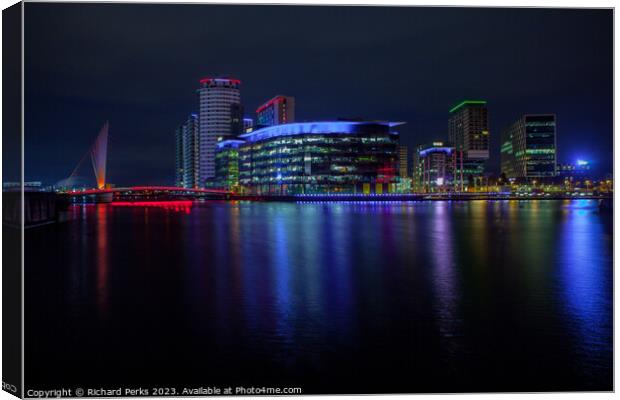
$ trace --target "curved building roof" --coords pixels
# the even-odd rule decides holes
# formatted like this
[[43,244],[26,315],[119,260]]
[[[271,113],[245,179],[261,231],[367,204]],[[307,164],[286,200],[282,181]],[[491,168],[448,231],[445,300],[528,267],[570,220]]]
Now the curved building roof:
[[218,149],[227,148],[238,148],[241,144],[245,143],[245,140],[240,140],[230,139],[228,140],[224,140],[217,143],[216,146]]
[[319,121],[315,122],[302,122],[276,125],[259,129],[252,132],[240,135],[238,136],[250,142],[254,142],[280,136],[300,135],[309,134],[345,134],[358,133],[363,131],[363,127],[375,126],[379,125],[388,128],[404,124],[404,122],[372,121]]

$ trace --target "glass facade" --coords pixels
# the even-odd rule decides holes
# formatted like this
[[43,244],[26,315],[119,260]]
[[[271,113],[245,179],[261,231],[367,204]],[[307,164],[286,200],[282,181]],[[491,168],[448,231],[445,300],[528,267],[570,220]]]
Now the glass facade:
[[391,129],[398,123],[380,122],[338,122],[316,122],[287,124],[261,129],[241,136],[247,141],[239,146],[239,183],[248,193],[263,194],[336,193],[386,193],[394,191],[398,175],[399,135]]
[[553,177],[556,173],[556,126],[555,115],[525,115],[526,155],[526,172],[528,177]]
[[509,178],[543,178],[556,176],[556,120],[554,114],[545,114],[543,115],[525,115],[505,129],[502,133],[501,160],[502,172]]
[[245,142],[241,140],[228,140],[217,143],[216,160],[216,181],[215,186],[225,189],[235,191],[235,192],[239,191],[239,146]]

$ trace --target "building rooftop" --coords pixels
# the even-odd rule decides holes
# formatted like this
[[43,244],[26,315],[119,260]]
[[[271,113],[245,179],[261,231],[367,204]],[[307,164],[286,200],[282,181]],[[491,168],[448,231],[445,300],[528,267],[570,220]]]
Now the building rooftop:
[[241,80],[230,77],[206,77],[201,79],[200,80],[200,84],[202,84],[214,82],[229,82],[233,84],[241,84]]
[[259,113],[266,109],[266,108],[279,101],[286,99],[286,96],[282,95],[276,95],[276,96],[264,103],[262,105],[257,108],[256,113]]
[[419,146],[419,156],[423,157],[430,153],[441,152],[451,154],[454,148],[450,143],[441,141],[435,141],[430,143]]
[[359,132],[359,127],[364,126],[380,125],[389,128],[396,126],[402,125],[406,122],[370,121],[319,121],[315,122],[302,122],[276,125],[263,128],[244,134],[238,136],[250,142],[253,142],[280,136],[300,135],[309,134],[347,134]]
[[469,105],[485,105],[488,103],[484,100],[465,100],[451,108],[449,112],[452,113],[456,111],[464,106]]
[[216,145],[218,149],[227,148],[236,148],[240,146],[242,144],[246,142],[245,140],[240,140],[231,139],[227,140],[224,140],[217,143]]

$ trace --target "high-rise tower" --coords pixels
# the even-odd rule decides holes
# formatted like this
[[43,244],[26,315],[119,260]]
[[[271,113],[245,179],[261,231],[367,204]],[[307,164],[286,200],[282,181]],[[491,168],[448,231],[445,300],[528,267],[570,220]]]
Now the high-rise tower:
[[465,185],[473,185],[475,180],[481,178],[484,171],[485,162],[489,159],[489,135],[488,118],[486,101],[480,100],[465,100],[455,106],[450,110],[449,125],[449,141],[454,145],[457,159],[456,174],[457,190],[464,190]]
[[501,169],[507,178],[539,178],[554,177],[556,173],[556,119],[554,114],[526,114],[502,131],[501,162]]
[[240,93],[241,80],[230,78],[205,78],[200,80],[200,87],[197,92],[199,96],[199,118],[198,179],[197,186],[204,187],[208,181],[215,177],[215,155],[216,145],[218,141],[232,138],[241,133],[242,125],[241,117],[242,113]]
[[192,114],[175,130],[176,148],[175,179],[175,185],[179,187],[192,188],[197,187],[198,175],[198,166],[199,160],[198,156],[199,142],[199,127],[197,114]]

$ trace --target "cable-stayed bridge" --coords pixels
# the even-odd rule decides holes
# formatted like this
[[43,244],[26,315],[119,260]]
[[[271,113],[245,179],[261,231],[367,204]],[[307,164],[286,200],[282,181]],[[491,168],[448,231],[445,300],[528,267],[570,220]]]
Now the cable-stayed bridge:
[[[227,199],[232,193],[226,190],[216,189],[186,188],[170,186],[147,186],[113,187],[107,182],[107,167],[109,132],[109,122],[106,121],[92,144],[79,161],[68,178],[63,179],[56,184],[59,189],[59,193],[70,198],[74,201],[82,201],[87,202],[134,201],[155,200],[153,201],[184,199]],[[89,160],[94,178],[94,187],[88,187],[93,177],[89,179],[80,174],[88,165]]]
[[93,143],[80,159],[71,173],[68,177],[56,183],[56,186],[61,188],[62,191],[74,189],[77,187],[83,187],[87,185],[90,180],[85,177],[78,173],[83,170],[89,159],[94,173],[95,182],[97,189],[103,189],[106,185],[107,157],[109,132],[109,123],[107,120],[100,130]]

